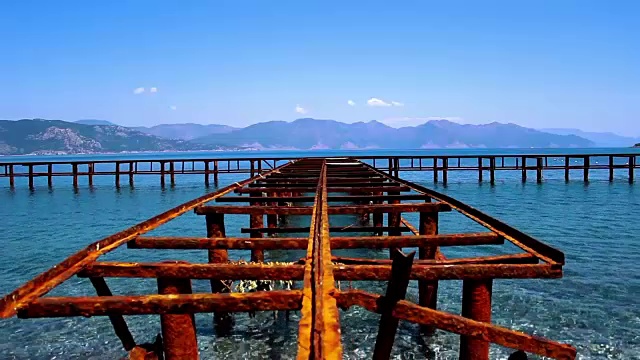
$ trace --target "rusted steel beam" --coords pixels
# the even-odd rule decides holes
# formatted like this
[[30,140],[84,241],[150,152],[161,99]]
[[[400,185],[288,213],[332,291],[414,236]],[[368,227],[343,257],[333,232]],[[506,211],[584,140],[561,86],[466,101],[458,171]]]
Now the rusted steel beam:
[[[434,281],[419,281],[418,285],[419,291],[419,305],[433,309],[437,309],[438,280]],[[419,219],[419,233],[422,235],[438,235],[438,214],[434,213],[420,212]],[[432,245],[430,246],[423,246],[419,248],[419,260],[430,260],[435,259],[438,251],[438,247]],[[435,332],[435,328],[427,326],[421,326],[421,331],[427,334],[431,335]]]
[[[414,260],[414,265],[432,265],[430,264],[445,265],[474,264],[536,264],[540,261],[532,255],[527,253],[522,254],[506,255],[479,257],[457,258],[450,258],[442,260],[437,259],[429,260]],[[332,261],[347,265],[390,265],[393,260],[381,259],[357,258],[337,256],[333,256]]]
[[[485,279],[481,280],[463,280],[462,310],[462,316],[473,320],[490,323],[492,310],[491,304],[492,292],[492,279]],[[462,335],[460,338],[460,347],[459,352],[460,356],[460,360],[489,360],[489,342],[472,336]]]
[[392,311],[394,307],[399,300],[404,300],[409,281],[409,278],[415,252],[406,255],[399,250],[395,249],[396,254],[392,256],[393,261],[392,265],[391,276],[388,283],[385,296],[381,298],[380,310],[381,316],[379,324],[377,336],[374,348],[373,360],[388,360],[390,357],[397,330],[399,319],[392,315]]
[[[409,228],[414,235],[419,235],[419,229],[418,229],[410,223],[410,222],[403,218],[401,218],[401,224]],[[439,248],[438,249],[436,253],[436,259],[439,260],[446,260],[446,258]]]
[[[370,179],[367,181],[345,181],[347,180],[339,181],[332,181],[332,187],[381,187],[396,187],[401,185],[395,182],[389,182],[385,179],[375,178],[377,179]],[[313,183],[307,182],[282,183],[270,182],[266,182],[267,178],[262,180],[248,185],[246,186],[250,188],[305,188],[312,187]]]
[[[411,191],[407,186],[390,186],[386,187],[373,185],[366,185],[368,186],[348,187],[329,187],[326,192],[333,193],[347,192],[352,193],[355,191],[363,193],[368,193],[382,191]],[[289,187],[249,187],[235,190],[236,193],[249,194],[264,192],[271,193],[287,193],[293,190]],[[294,191],[311,193],[315,192],[315,189],[311,187],[296,187]]]
[[[197,360],[199,357],[194,314],[169,314],[161,314],[161,325],[164,353],[165,360]],[[162,295],[168,295],[191,294],[192,291],[190,279],[158,278],[157,282],[158,286],[158,293]]]
[[[127,352],[131,350],[137,345],[129,329],[125,320],[122,315],[110,315],[109,318],[117,337],[119,338],[122,343],[123,347]],[[104,278],[100,277],[91,277],[90,281],[94,287],[98,296],[113,296]]]
[[[309,239],[300,237],[289,237],[253,239],[249,238],[212,238],[190,237],[140,237],[131,241],[126,245],[130,248],[143,249],[143,248],[154,249],[261,249],[267,250],[280,249],[307,249]],[[368,236],[346,237],[330,237],[332,249],[351,249],[362,248],[379,249],[393,246],[400,247],[417,247],[429,244],[440,246],[455,246],[503,244],[505,239],[493,233],[469,233],[465,234],[450,234],[407,236]]]
[[[411,280],[449,280],[502,278],[506,279],[543,278],[560,278],[562,275],[562,270],[550,265],[544,264],[533,265],[529,264],[464,264],[462,265],[414,265],[412,269]],[[387,265],[336,265],[334,269],[335,280],[370,281],[388,280],[391,275],[391,266]]]
[[[426,325],[432,325],[439,329],[462,335],[471,336],[506,347],[520,350],[560,360],[572,360],[576,358],[576,349],[572,346],[515,331],[488,323],[473,320],[445,312],[422,307],[405,300],[400,300],[394,307],[392,314],[399,319]],[[381,312],[380,302],[381,296],[368,293],[361,290],[352,290],[335,294],[340,308],[348,308],[356,305],[377,313]]]
[[[264,228],[264,212],[251,212],[250,215],[250,228]],[[260,262],[264,261],[264,249],[251,249],[251,262]],[[261,202],[252,202],[250,208],[254,208],[263,207]],[[250,234],[251,238],[262,238],[262,233],[256,232]],[[252,197],[261,197],[261,192],[251,194]],[[198,208],[196,208],[196,213],[198,213]],[[274,207],[269,206],[270,209]],[[219,213],[225,213],[224,211]],[[253,167],[253,161],[252,164]]]
[[[241,187],[260,178],[254,177],[225,187],[217,191],[189,201],[125,230],[112,235],[90,245],[84,249],[72,255],[57,265],[34,278],[0,300],[0,318],[7,318],[16,314],[18,308],[43,295],[81,270],[84,266],[93,262],[101,255],[113,250],[126,242],[159,226],[189,211],[194,208],[233,191],[236,187]],[[283,167],[290,165],[286,163]]]
[[[405,200],[424,200],[429,197],[425,195],[413,194],[404,194],[400,195],[336,195],[327,197],[327,201],[382,201]],[[275,197],[262,197],[258,199],[250,196],[227,196],[227,197],[216,198],[216,202],[241,202],[264,201],[281,201],[283,198]],[[287,202],[313,202],[314,198],[313,196],[291,196],[286,198]]]
[[240,312],[282,310],[297,310],[301,309],[302,292],[297,290],[287,290],[285,291],[267,291],[248,293],[209,294],[167,295],[146,295],[99,297],[44,297],[36,300],[18,311],[18,318],[28,318],[88,316],[164,314],[182,314],[220,312]]
[[[363,205],[341,205],[328,207],[328,213],[331,215],[348,215],[355,214],[380,213],[421,212],[441,212],[450,211],[452,207],[443,203],[406,203],[404,204],[385,204]],[[309,206],[277,207],[252,205],[254,206],[201,206],[194,209],[194,212],[199,215],[204,215],[210,213],[233,214],[247,214],[260,216],[265,214],[286,215],[311,215],[313,207]],[[263,226],[252,226],[251,227],[260,228]]]
[[[428,195],[434,199],[449,204],[455,210],[485,227],[495,232],[525,251],[532,254],[544,261],[551,263],[564,264],[564,254],[560,251],[512,227],[507,224],[484,213],[458,200],[446,195],[416,184],[397,178],[389,178],[392,180],[411,187],[415,191]],[[386,175],[374,168],[369,167],[374,171],[382,175]]]
[[[383,231],[390,231],[388,230],[404,232],[410,231],[405,227],[394,228],[384,227],[356,226],[347,226],[345,227],[330,227],[330,232],[355,232],[359,233]],[[287,227],[285,228],[263,228],[259,229],[245,228],[241,228],[241,233],[261,232],[266,233],[307,233],[310,231],[310,227]]]
[[[248,279],[253,280],[303,280],[304,270],[303,266],[297,265],[228,264],[184,264],[100,262],[89,266],[78,275],[82,277],[127,277],[148,278],[165,277],[199,279],[228,280]],[[438,263],[414,265],[411,275],[411,280],[449,280],[503,278],[557,278],[562,276],[561,270],[547,264],[458,264],[454,265]],[[333,265],[333,274],[336,280],[367,281],[383,281],[388,280],[391,274],[391,266],[387,264],[359,265],[341,265]]]
[[[224,219],[224,214],[216,213],[210,213],[206,215],[206,225],[207,237],[225,238],[226,234]],[[214,327],[218,336],[225,336],[230,332],[233,323],[233,319],[231,315],[225,312],[218,311],[213,314],[214,322]],[[228,262],[228,253],[226,249],[208,249],[208,262],[211,264],[224,264]],[[221,280],[217,280],[211,279],[210,284],[212,293],[230,293],[230,285]],[[177,277],[179,276],[173,275],[171,277]]]
[[[81,277],[127,277],[150,278],[164,277],[179,278],[204,279],[216,280],[216,284],[224,280],[299,280],[303,278],[304,268],[299,265],[270,265],[259,263],[243,264],[223,263],[201,264],[133,263],[111,262],[97,262],[88,266],[77,275]],[[216,288],[219,292],[223,290]]]

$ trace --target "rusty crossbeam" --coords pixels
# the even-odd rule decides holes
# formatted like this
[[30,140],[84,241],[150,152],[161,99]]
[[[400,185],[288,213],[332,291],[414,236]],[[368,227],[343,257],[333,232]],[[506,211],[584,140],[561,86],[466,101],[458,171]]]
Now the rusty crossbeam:
[[[491,324],[491,287],[496,279],[557,278],[562,276],[563,253],[453,198],[399,178],[400,158],[383,158],[389,165],[389,174],[362,162],[347,158],[300,158],[279,166],[273,164],[252,161],[250,171],[258,175],[188,202],[126,230],[92,244],[0,300],[0,317],[18,316],[24,318],[83,316],[108,316],[130,358],[197,359],[199,355],[193,314],[214,313],[214,327],[220,337],[232,331],[233,313],[277,310],[301,312],[298,333],[298,359],[341,359],[343,353],[339,309],[357,305],[382,315],[373,358],[389,359],[398,321],[403,320],[419,324],[428,336],[438,329],[460,334],[460,359],[488,360],[490,343],[558,359],[575,359],[577,350],[569,345],[531,336]],[[209,263],[161,262],[97,262],[100,256],[125,244],[128,249],[207,250]],[[205,217],[207,236],[149,237],[140,236],[191,210]],[[162,335],[154,344],[137,345],[128,329],[124,315],[160,314]],[[158,279],[158,294],[128,296],[112,295],[104,279],[111,277]],[[439,247],[457,246],[500,245],[507,241],[522,249],[525,253],[446,258]],[[462,316],[437,310],[438,281],[462,280]],[[480,233],[440,234],[438,227],[439,217],[454,209],[490,231]],[[98,297],[42,297],[73,275],[90,278]],[[301,290],[270,290],[258,287],[254,293],[233,293],[230,281],[303,281]],[[340,292],[335,287],[337,281],[390,281],[385,297],[358,290]],[[295,263],[263,263],[265,250],[304,250],[307,256]],[[333,255],[333,249],[390,249],[391,259],[371,259]],[[226,237],[225,216],[249,215],[249,227],[239,229],[252,237]],[[173,186],[175,172],[186,171],[177,161],[160,161],[161,183],[167,171]],[[208,279],[211,283],[211,293],[192,294],[191,279]],[[418,281],[419,305],[403,300],[409,281]],[[251,250],[251,262],[229,262],[229,250]],[[351,226],[329,226],[330,216],[344,216],[357,218]],[[446,182],[448,170],[456,170],[454,163],[444,157],[436,164]],[[311,226],[289,226],[288,216],[311,216]],[[205,183],[212,172],[217,187],[218,161],[214,161],[212,171],[205,161]],[[418,249],[419,259],[408,261],[401,249]],[[239,161],[229,159],[226,164],[229,172],[242,172]],[[417,228],[402,216],[408,213],[416,213],[420,220]],[[134,162],[117,161],[129,165],[119,173],[133,176]],[[305,237],[269,237],[264,235],[306,233]],[[206,204],[213,201],[243,203],[247,206]],[[495,158],[486,169],[479,160],[480,170],[496,170]],[[87,170],[91,177],[98,175],[92,162]],[[75,165],[74,176],[86,175]],[[387,227],[382,224],[384,213],[389,214]],[[348,233],[354,236],[333,236],[329,233]],[[329,206],[337,201],[348,203]]]

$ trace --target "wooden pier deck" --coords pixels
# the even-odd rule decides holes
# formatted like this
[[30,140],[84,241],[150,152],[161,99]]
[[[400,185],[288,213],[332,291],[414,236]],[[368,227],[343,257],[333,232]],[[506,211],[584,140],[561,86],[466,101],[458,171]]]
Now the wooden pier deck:
[[[618,154],[514,155],[470,155],[442,156],[433,155],[415,156],[350,156],[349,158],[363,162],[387,173],[397,176],[400,172],[415,171],[430,173],[426,178],[432,178],[434,183],[448,183],[451,172],[473,172],[480,183],[485,181],[494,184],[502,172],[519,172],[523,182],[530,181],[543,182],[545,172],[564,172],[564,180],[569,182],[571,173],[580,172],[579,179],[586,182],[590,180],[590,173],[594,171],[607,171],[609,180],[614,182],[615,174],[624,173],[624,177],[632,184],[635,179],[635,170],[640,168],[639,153],[622,153]],[[169,185],[174,186],[177,182],[176,178],[185,175],[201,175],[205,186],[209,186],[211,181],[217,186],[220,174],[247,174],[251,176],[268,171],[296,159],[296,157],[255,157],[247,158],[175,159],[139,159],[33,162],[0,162],[0,179],[7,179],[9,187],[16,187],[16,179],[28,179],[28,188],[35,189],[35,179],[45,177],[49,188],[53,186],[55,178],[71,178],[74,187],[78,187],[80,179],[86,179],[89,186],[93,186],[95,177],[110,177],[116,187],[126,184],[133,186],[137,176],[155,176],[162,187]]]
[[[339,313],[355,306],[381,314],[372,359],[389,359],[400,320],[413,323],[428,337],[438,329],[460,335],[459,358],[465,360],[488,360],[490,343],[520,351],[520,359],[526,352],[556,359],[576,359],[576,349],[570,345],[516,331],[491,323],[493,282],[502,279],[551,279],[561,277],[565,260],[563,253],[451,197],[396,177],[398,166],[392,166],[393,176],[361,161],[342,158],[306,158],[291,161],[258,174],[183,204],[130,228],[95,242],[17,289],[0,300],[0,317],[38,318],[84,316],[107,316],[130,359],[196,360],[199,356],[194,313],[212,313],[216,336],[228,336],[233,330],[234,313],[262,311],[300,311],[297,359],[343,359],[343,345]],[[164,262],[99,262],[101,256],[121,246],[131,249],[199,250],[208,252],[208,263]],[[148,232],[191,210],[202,216],[206,237],[187,234],[180,237],[143,236]],[[113,278],[157,278],[157,294],[126,296],[112,294],[106,280]],[[455,246],[499,245],[511,242],[519,251],[514,254],[455,258],[445,257],[441,248]],[[462,312],[455,314],[438,309],[438,283],[450,280],[461,280]],[[439,218],[453,210],[486,228],[485,232],[448,234],[439,232]],[[49,292],[75,275],[90,278],[97,296],[82,297],[66,296],[43,297]],[[127,325],[125,315],[160,315],[161,325],[158,334],[146,334],[149,344],[134,338]],[[306,255],[299,261],[285,264],[265,262],[265,250],[306,249]],[[332,249],[389,249],[389,259],[377,259],[336,256]],[[341,289],[337,281],[388,281],[385,292],[378,294],[361,290]],[[227,237],[225,218],[248,215],[248,227],[240,229],[247,237]],[[291,228],[282,218],[294,215],[310,215],[310,226]],[[352,216],[360,222],[357,226],[331,227],[328,220],[335,216]],[[239,249],[251,251],[251,262],[230,262],[228,253]],[[211,292],[193,293],[192,279],[209,279]],[[418,302],[414,303],[405,299],[409,281],[418,281]],[[269,285],[278,280],[300,282],[301,286],[290,290]],[[402,216],[407,213],[419,213],[419,224],[415,227]],[[240,285],[254,281],[257,286],[250,292],[242,292]],[[304,234],[297,237],[279,237],[283,234]]]

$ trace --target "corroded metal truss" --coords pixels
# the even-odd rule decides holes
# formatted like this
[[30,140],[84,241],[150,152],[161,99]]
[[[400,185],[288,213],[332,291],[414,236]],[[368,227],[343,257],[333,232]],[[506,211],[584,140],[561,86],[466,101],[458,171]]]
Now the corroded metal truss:
[[[562,276],[563,253],[453,198],[385,173],[359,161],[343,158],[297,160],[188,202],[126,230],[92,244],[19,288],[0,301],[0,318],[16,316],[25,318],[83,316],[108,316],[130,359],[198,359],[194,313],[213,313],[217,332],[222,335],[232,327],[231,313],[276,310],[300,310],[298,359],[342,359],[340,310],[358,306],[381,315],[373,359],[389,359],[399,320],[417,323],[427,335],[439,329],[460,335],[460,359],[489,359],[489,343],[557,359],[574,359],[577,351],[572,346],[533,336],[491,324],[492,283],[494,279],[558,278]],[[209,251],[208,264],[176,262],[148,263],[99,262],[100,256],[125,244],[132,249],[200,249]],[[146,237],[141,235],[191,210],[206,217],[207,237]],[[129,331],[123,315],[157,314],[161,316],[162,333],[153,344],[137,344]],[[502,244],[507,240],[524,251],[513,255],[445,258],[439,247]],[[109,277],[157,278],[158,294],[134,296],[113,296],[105,280]],[[456,210],[488,229],[483,233],[438,234],[438,213]],[[229,282],[235,280],[295,280],[304,282],[301,290],[263,290],[247,293],[230,293]],[[463,280],[461,315],[437,310],[438,281]],[[90,278],[98,297],[42,297],[74,275]],[[385,295],[356,290],[339,291],[334,284],[339,280],[354,281],[380,280],[389,282]],[[306,249],[306,256],[296,264],[264,264],[264,250]],[[357,248],[390,249],[390,260],[332,256],[332,249],[353,249]],[[225,216],[229,214],[245,214],[250,216],[250,227],[240,229],[250,237],[225,237]],[[330,215],[359,215],[367,220],[362,226],[329,227]],[[280,218],[288,215],[311,215],[310,227],[283,227]],[[251,249],[251,263],[229,263],[228,250]],[[418,280],[420,298],[417,304],[404,300],[410,280]],[[191,279],[211,280],[211,293],[192,293]],[[412,212],[419,213],[419,227],[415,228],[400,215]],[[308,233],[303,237],[262,237],[267,234]],[[402,248],[418,248],[418,259],[414,260],[415,253],[404,254]],[[370,234],[365,236],[329,236],[335,233]],[[206,205],[212,201],[219,203],[244,203],[248,205]],[[328,205],[341,201],[347,205]],[[300,206],[305,203],[313,202],[313,206]],[[383,214],[388,214],[385,227]],[[238,196],[224,196],[234,192]]]

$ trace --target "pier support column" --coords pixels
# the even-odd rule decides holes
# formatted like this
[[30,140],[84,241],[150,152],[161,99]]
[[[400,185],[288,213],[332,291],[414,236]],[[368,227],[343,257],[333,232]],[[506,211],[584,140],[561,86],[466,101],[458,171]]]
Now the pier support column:
[[[207,237],[214,238],[225,238],[225,231],[224,214],[218,213],[206,214]],[[229,313],[223,312],[214,312],[213,316],[215,329],[218,336],[225,336],[229,334],[233,323],[233,318]],[[210,249],[208,252],[208,261],[213,264],[218,263],[228,263],[228,251],[225,249]],[[231,282],[227,282],[222,280],[210,280],[212,293],[230,293]]]
[[164,188],[165,186],[165,164],[164,162],[160,162],[160,179],[161,187]]
[[[278,215],[274,214],[268,214],[267,217],[267,224],[268,228],[274,228],[278,227]],[[272,192],[274,193],[268,193],[267,195],[271,197],[276,197],[278,196],[276,192]],[[278,202],[272,202],[271,201],[270,206],[274,207],[278,206]]]
[[[401,213],[395,212],[388,212],[388,227],[399,227],[401,223]],[[397,236],[401,235],[401,232],[394,230],[389,230],[388,233],[389,236]],[[393,258],[396,248],[389,248],[391,260]],[[388,203],[391,204],[399,204],[401,200],[389,200]],[[395,192],[391,191],[386,193],[389,195],[399,195],[401,192]],[[398,249],[401,251],[403,249]]]
[[569,182],[570,178],[570,160],[571,160],[569,156],[566,156],[565,159],[565,181],[568,182]]
[[214,160],[214,171],[213,169],[214,175],[214,186],[218,187],[218,171],[219,173],[218,165],[218,161],[216,160]]
[[210,186],[209,179],[209,161],[204,161],[204,179],[205,187],[209,187]]
[[175,185],[175,166],[173,161],[170,161],[169,163],[170,181],[171,187],[174,187]]
[[[194,314],[161,314],[161,323],[163,342],[165,360],[195,360],[199,359]],[[157,278],[158,293],[162,295],[187,294],[192,294],[191,279],[163,278]]]
[[433,159],[433,180],[436,185],[438,182],[438,159],[437,157]]
[[629,183],[633,183],[634,181],[634,169],[636,161],[636,156],[630,156],[629,159]]
[[527,159],[526,157],[522,157],[522,182],[526,182],[527,180],[527,165],[526,161]]
[[[422,280],[418,282],[419,294],[419,305],[421,306],[430,308],[435,310],[437,307],[437,303],[438,281],[430,281]],[[438,212],[420,212],[419,235],[438,235]],[[419,248],[419,260],[434,260],[438,251],[438,246],[425,246]],[[420,331],[430,336],[435,333],[435,327],[428,325],[420,325]]]
[[535,160],[537,160],[536,168],[537,172],[537,182],[540,183],[542,182],[543,176],[543,158],[539,157]]
[[116,188],[120,188],[120,162],[116,162],[115,167],[115,184]]
[[[462,309],[462,316],[478,321],[490,323],[492,310],[491,304],[492,296],[492,279],[482,279],[480,280],[463,280],[463,286]],[[489,360],[489,350],[490,342],[467,336],[460,336],[460,360]]]
[[[374,212],[372,216],[373,222],[373,226],[376,227],[383,227],[383,223],[384,215],[382,212]],[[380,236],[384,235],[382,231],[378,231],[377,230],[376,235]],[[384,193],[380,192],[377,192],[373,195],[381,195]],[[381,204],[383,202],[381,201],[376,201],[373,203],[377,204]]]
[[609,180],[611,183],[614,179],[614,158],[613,156],[609,156]]
[[447,185],[448,181],[448,163],[449,158],[443,158],[442,176],[442,180],[444,185]]
[[78,187],[78,165],[77,163],[73,163],[72,166],[73,182],[73,186],[76,190]]
[[483,182],[483,159],[482,157],[478,157],[478,179],[480,183]]
[[590,158],[589,156],[585,156],[583,162],[584,169],[583,170],[583,178],[584,182],[588,182],[589,180],[589,174],[590,162]]
[[388,169],[389,167],[388,174],[391,176],[393,176],[393,160],[394,159],[390,158],[388,160]]
[[495,175],[496,163],[496,159],[495,157],[491,157],[490,160],[490,184],[493,185],[495,184]]
[[[264,228],[264,214],[250,214],[250,228]],[[264,250],[260,249],[251,249],[251,262],[264,262]],[[250,237],[253,238],[262,238],[263,234],[259,232],[251,232]],[[252,197],[261,197],[263,193],[259,192],[253,192],[249,194]],[[260,202],[251,202],[250,205],[253,206],[259,206],[263,204]],[[252,161],[251,161],[253,166],[253,159]]]
[[255,173],[255,165],[254,160],[250,160],[250,177],[253,177]]
[[14,166],[13,164],[12,164],[10,165],[9,166],[9,176],[10,188],[14,188],[15,186]]
[[129,183],[130,187],[133,187],[134,185],[134,162],[130,162],[129,165]]
[[[32,191],[34,188],[34,178],[33,165],[29,164],[31,165],[28,165],[29,177],[29,187]],[[50,175],[50,172],[49,173]]]
[[94,167],[94,163],[89,163],[88,166],[88,181],[89,187],[93,187],[93,181]]

